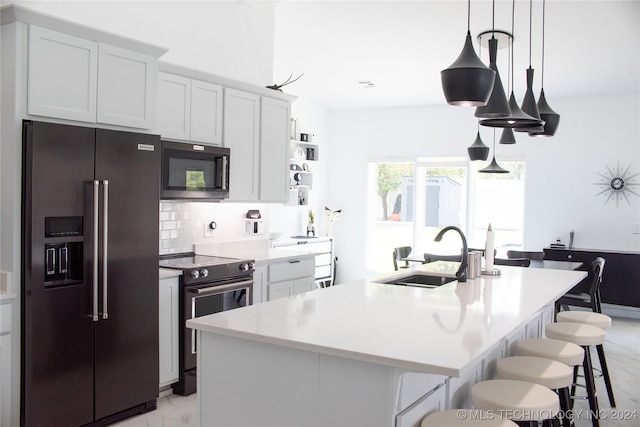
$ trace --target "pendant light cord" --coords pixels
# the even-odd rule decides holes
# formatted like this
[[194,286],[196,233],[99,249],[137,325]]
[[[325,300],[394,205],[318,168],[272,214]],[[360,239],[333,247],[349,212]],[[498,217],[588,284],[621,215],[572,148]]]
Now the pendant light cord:
[[470,35],[470,6],[471,0],[468,0],[468,32]]
[[542,51],[541,72],[541,88],[545,87],[544,86],[544,69],[545,47],[545,4],[546,4],[545,0],[543,0],[542,5],[543,5],[542,16]]
[[495,29],[495,0],[493,0],[492,7],[492,37],[494,37]]
[[529,68],[531,68],[532,47],[532,0],[530,0],[530,31],[529,50]]
[[510,68],[508,69],[510,76],[511,91],[510,92],[514,90],[514,71],[513,67],[514,59],[514,48],[513,48],[515,36],[514,35],[514,30],[515,4],[515,0],[512,0],[512,12],[511,39],[512,37],[511,43],[511,47],[509,53]]

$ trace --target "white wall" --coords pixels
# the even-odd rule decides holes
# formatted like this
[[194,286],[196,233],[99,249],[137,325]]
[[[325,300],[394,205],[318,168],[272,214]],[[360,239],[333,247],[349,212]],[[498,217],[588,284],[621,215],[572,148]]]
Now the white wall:
[[[640,222],[640,197],[631,195],[630,203],[604,203],[603,195],[597,198],[599,177],[596,172],[606,172],[605,166],[625,168],[630,165],[633,172],[640,172],[640,129],[637,121],[640,116],[640,94],[595,98],[555,99],[547,92],[547,100],[562,117],[559,128],[554,138],[532,138],[516,132],[517,145],[497,146],[497,159],[522,154],[526,162],[526,185],[524,243],[526,249],[541,249],[559,237],[567,244],[570,228],[576,231],[575,247],[640,251],[640,234],[632,234],[632,225]],[[367,244],[366,227],[366,182],[368,161],[393,158],[403,159],[413,157],[466,156],[466,148],[475,138],[477,124],[472,110],[460,107],[439,106],[335,112],[330,117],[332,154],[329,187],[343,189],[329,193],[329,202],[343,209],[340,227],[336,229],[336,251],[341,263],[338,280],[342,282],[365,277],[365,261]],[[491,129],[481,127],[482,138],[489,146],[493,134]]]

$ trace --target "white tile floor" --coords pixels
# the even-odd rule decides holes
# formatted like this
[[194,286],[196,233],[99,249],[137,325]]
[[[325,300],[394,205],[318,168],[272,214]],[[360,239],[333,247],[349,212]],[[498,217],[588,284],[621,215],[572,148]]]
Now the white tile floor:
[[[617,408],[610,408],[604,384],[601,378],[596,380],[601,417],[601,426],[605,427],[632,426],[640,426],[640,319],[613,318],[612,327],[607,332],[605,351],[614,389]],[[197,399],[196,395],[185,397],[174,395],[169,395],[158,400],[158,409],[129,419],[114,425],[118,427],[192,427],[199,426],[197,414]],[[587,427],[592,425],[591,420],[587,418],[588,408],[586,401],[577,401],[575,410],[579,416],[576,422],[576,427]],[[598,366],[597,355],[594,350],[593,355],[594,365]]]

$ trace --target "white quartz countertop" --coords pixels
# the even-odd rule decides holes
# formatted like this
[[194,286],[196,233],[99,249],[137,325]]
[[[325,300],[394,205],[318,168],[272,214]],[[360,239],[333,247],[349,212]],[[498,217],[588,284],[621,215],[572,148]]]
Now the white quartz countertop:
[[178,277],[182,275],[182,270],[166,268],[159,268],[159,279],[164,279],[174,277]]
[[365,280],[342,284],[268,302],[188,320],[187,326],[201,331],[231,336],[303,350],[378,363],[412,371],[458,376],[475,360],[486,354],[513,330],[529,321],[543,307],[551,303],[586,277],[587,272],[501,266],[502,275],[495,277],[484,276],[462,283],[455,281],[436,288],[423,288],[388,285]]
[[298,258],[314,256],[317,253],[304,247],[307,245],[300,245],[296,247],[289,246],[281,248],[271,248],[267,240],[251,242],[229,242],[217,244],[204,244],[195,246],[195,252],[201,255],[220,256],[225,257],[255,260],[257,265],[264,264],[275,261],[284,261]]

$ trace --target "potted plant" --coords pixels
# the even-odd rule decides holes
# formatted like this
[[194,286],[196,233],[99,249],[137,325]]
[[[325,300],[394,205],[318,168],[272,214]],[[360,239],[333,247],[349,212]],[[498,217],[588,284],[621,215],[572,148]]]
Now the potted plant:
[[307,235],[308,236],[315,236],[315,231],[314,222],[315,218],[312,210],[309,210],[308,215]]

